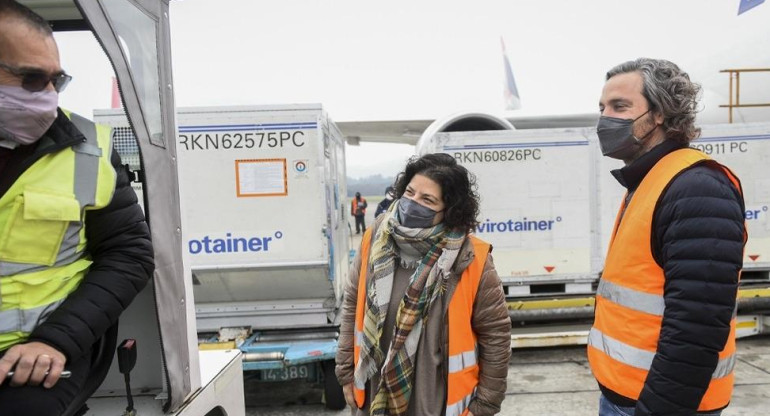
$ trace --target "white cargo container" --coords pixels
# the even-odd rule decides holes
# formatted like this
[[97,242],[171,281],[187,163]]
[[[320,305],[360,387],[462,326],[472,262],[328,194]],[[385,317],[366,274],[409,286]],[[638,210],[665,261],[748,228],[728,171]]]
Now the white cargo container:
[[343,197],[346,193],[344,150],[344,139],[319,104],[286,106],[250,107],[182,108],[177,113],[179,128],[178,143],[184,227],[183,237],[193,270],[199,330],[217,330],[221,327],[249,325],[256,328],[284,328],[328,325],[339,303],[347,267],[349,235]]
[[420,153],[444,152],[451,155],[476,176],[481,203],[479,221],[475,234],[493,244],[495,264],[509,296],[544,295],[558,293],[590,293],[600,267],[596,237],[598,233],[597,196],[595,185],[597,150],[588,138],[590,133],[588,129],[569,129],[547,130],[535,130],[438,133],[420,144]]
[[[298,378],[321,379],[322,370],[333,382],[327,390],[327,406],[344,407],[344,400],[332,372],[338,329],[337,317],[349,262],[349,233],[347,213],[344,139],[320,104],[303,105],[177,108],[177,146],[182,216],[183,249],[192,269],[196,316],[200,342],[205,346],[233,340],[244,354],[243,370],[258,370],[262,380],[275,381]],[[130,132],[122,114],[111,109],[95,112],[96,121],[116,127],[118,134]]]

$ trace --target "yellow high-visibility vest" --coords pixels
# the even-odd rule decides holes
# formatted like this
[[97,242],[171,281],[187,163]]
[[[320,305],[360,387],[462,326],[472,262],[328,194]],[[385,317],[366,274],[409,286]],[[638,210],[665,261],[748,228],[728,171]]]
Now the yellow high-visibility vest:
[[117,175],[111,163],[112,136],[110,127],[97,125],[77,115],[64,111],[85,138],[84,142],[43,156],[24,172],[0,199],[0,352],[24,340],[41,323],[78,287],[92,262],[86,252],[85,214],[87,210],[99,209],[108,205],[114,194]]

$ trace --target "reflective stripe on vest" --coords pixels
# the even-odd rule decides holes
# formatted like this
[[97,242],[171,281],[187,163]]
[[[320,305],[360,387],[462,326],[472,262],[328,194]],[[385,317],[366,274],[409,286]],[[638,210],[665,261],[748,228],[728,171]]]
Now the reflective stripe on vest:
[[[471,326],[473,306],[486,259],[490,249],[489,244],[473,236],[469,236],[473,245],[475,257],[463,274],[452,296],[448,309],[448,345],[447,370],[448,374],[446,412],[446,416],[460,416],[468,412],[467,408],[475,392],[479,377],[479,371],[476,338]],[[366,302],[366,278],[368,274],[368,263],[372,229],[370,228],[364,233],[361,249],[361,266],[359,273],[354,340],[354,367],[358,366],[363,338],[364,307]],[[365,384],[354,382],[354,394],[356,403],[360,409],[365,406]]]
[[64,300],[61,299],[45,305],[26,309],[13,309],[0,312],[0,333],[14,332],[18,331],[28,333],[30,332],[47,318]]
[[454,373],[459,372],[469,367],[477,364],[477,352],[475,348],[474,350],[462,352],[458,354],[454,355],[448,357],[448,373]]
[[[457,392],[448,393],[446,416],[459,416],[465,413],[472,398],[475,393],[475,388],[478,383],[478,368],[477,359],[478,355],[477,346],[473,350],[461,352],[457,354],[448,356],[448,366],[447,364],[449,378],[455,385],[463,382],[454,380],[466,377],[463,372],[469,371],[474,375],[468,379],[475,381],[471,390],[470,385],[463,388],[456,388]],[[453,388],[449,386],[448,390]]]
[[[357,380],[354,376],[354,394],[356,401],[360,408],[362,408],[364,404],[365,398],[365,382]],[[360,352],[360,348],[364,343],[364,336],[363,331],[356,328],[354,335],[354,362],[357,364]]]
[[[596,328],[592,328],[589,333],[589,345],[602,351],[615,360],[626,364],[630,366],[644,370],[649,370],[655,357],[655,353],[625,344],[603,333]],[[725,358],[720,359],[711,377],[716,379],[725,377],[734,370],[736,355],[731,354]]]
[[[665,308],[664,295],[665,274],[653,257],[651,245],[652,222],[656,205],[668,185],[677,175],[696,164],[710,160],[707,156],[693,149],[680,149],[666,156],[657,163],[644,179],[626,207],[621,206],[607,257],[605,268],[597,290],[595,321],[588,338],[588,355],[592,372],[602,385],[623,396],[636,400],[639,396],[656,353]],[[706,411],[721,408],[727,405],[731,396],[735,361],[735,311],[730,334],[712,376],[712,380],[699,406],[698,411]],[[740,182],[727,168],[721,167],[727,176],[740,191]]]
[[25,171],[0,199],[0,296],[0,351],[22,340],[52,312],[79,284],[91,263],[85,252],[86,240],[84,222],[86,210],[103,208],[109,203],[114,192],[116,174],[111,163],[111,130],[105,126],[97,126],[82,117],[67,113],[69,118],[85,138],[84,142],[43,156]]
[[465,397],[461,400],[452,404],[447,405],[445,416],[459,416],[464,415],[468,413],[468,407],[472,398],[475,388],[474,388],[473,392]]

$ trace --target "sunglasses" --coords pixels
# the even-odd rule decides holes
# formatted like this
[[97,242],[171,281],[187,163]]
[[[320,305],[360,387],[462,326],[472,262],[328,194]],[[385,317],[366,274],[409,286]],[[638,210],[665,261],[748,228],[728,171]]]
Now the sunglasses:
[[63,71],[55,75],[51,75],[44,71],[37,69],[32,69],[20,68],[0,62],[0,67],[13,75],[22,79],[22,88],[31,92],[38,92],[44,90],[50,82],[57,92],[62,92],[73,78]]

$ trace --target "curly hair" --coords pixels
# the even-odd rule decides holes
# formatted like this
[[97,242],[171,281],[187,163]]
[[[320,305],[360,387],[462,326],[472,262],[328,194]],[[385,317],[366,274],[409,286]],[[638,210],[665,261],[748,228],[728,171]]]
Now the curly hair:
[[479,200],[475,176],[464,167],[458,164],[451,155],[440,153],[422,155],[421,157],[414,156],[409,159],[404,171],[398,174],[394,185],[396,198],[402,198],[407,186],[415,175],[420,174],[436,182],[441,188],[445,206],[443,222],[447,228],[461,230],[465,232],[471,232],[478,223],[477,218],[479,211]]
[[607,80],[616,75],[633,72],[637,72],[641,75],[643,82],[643,89],[642,93],[648,103],[650,111],[660,113],[663,117],[663,128],[668,138],[683,144],[687,144],[700,136],[701,129],[695,126],[695,121],[698,101],[701,89],[700,85],[691,81],[688,74],[680,69],[677,65],[669,61],[660,59],[639,58],[632,61],[627,61],[612,68],[606,75]]

